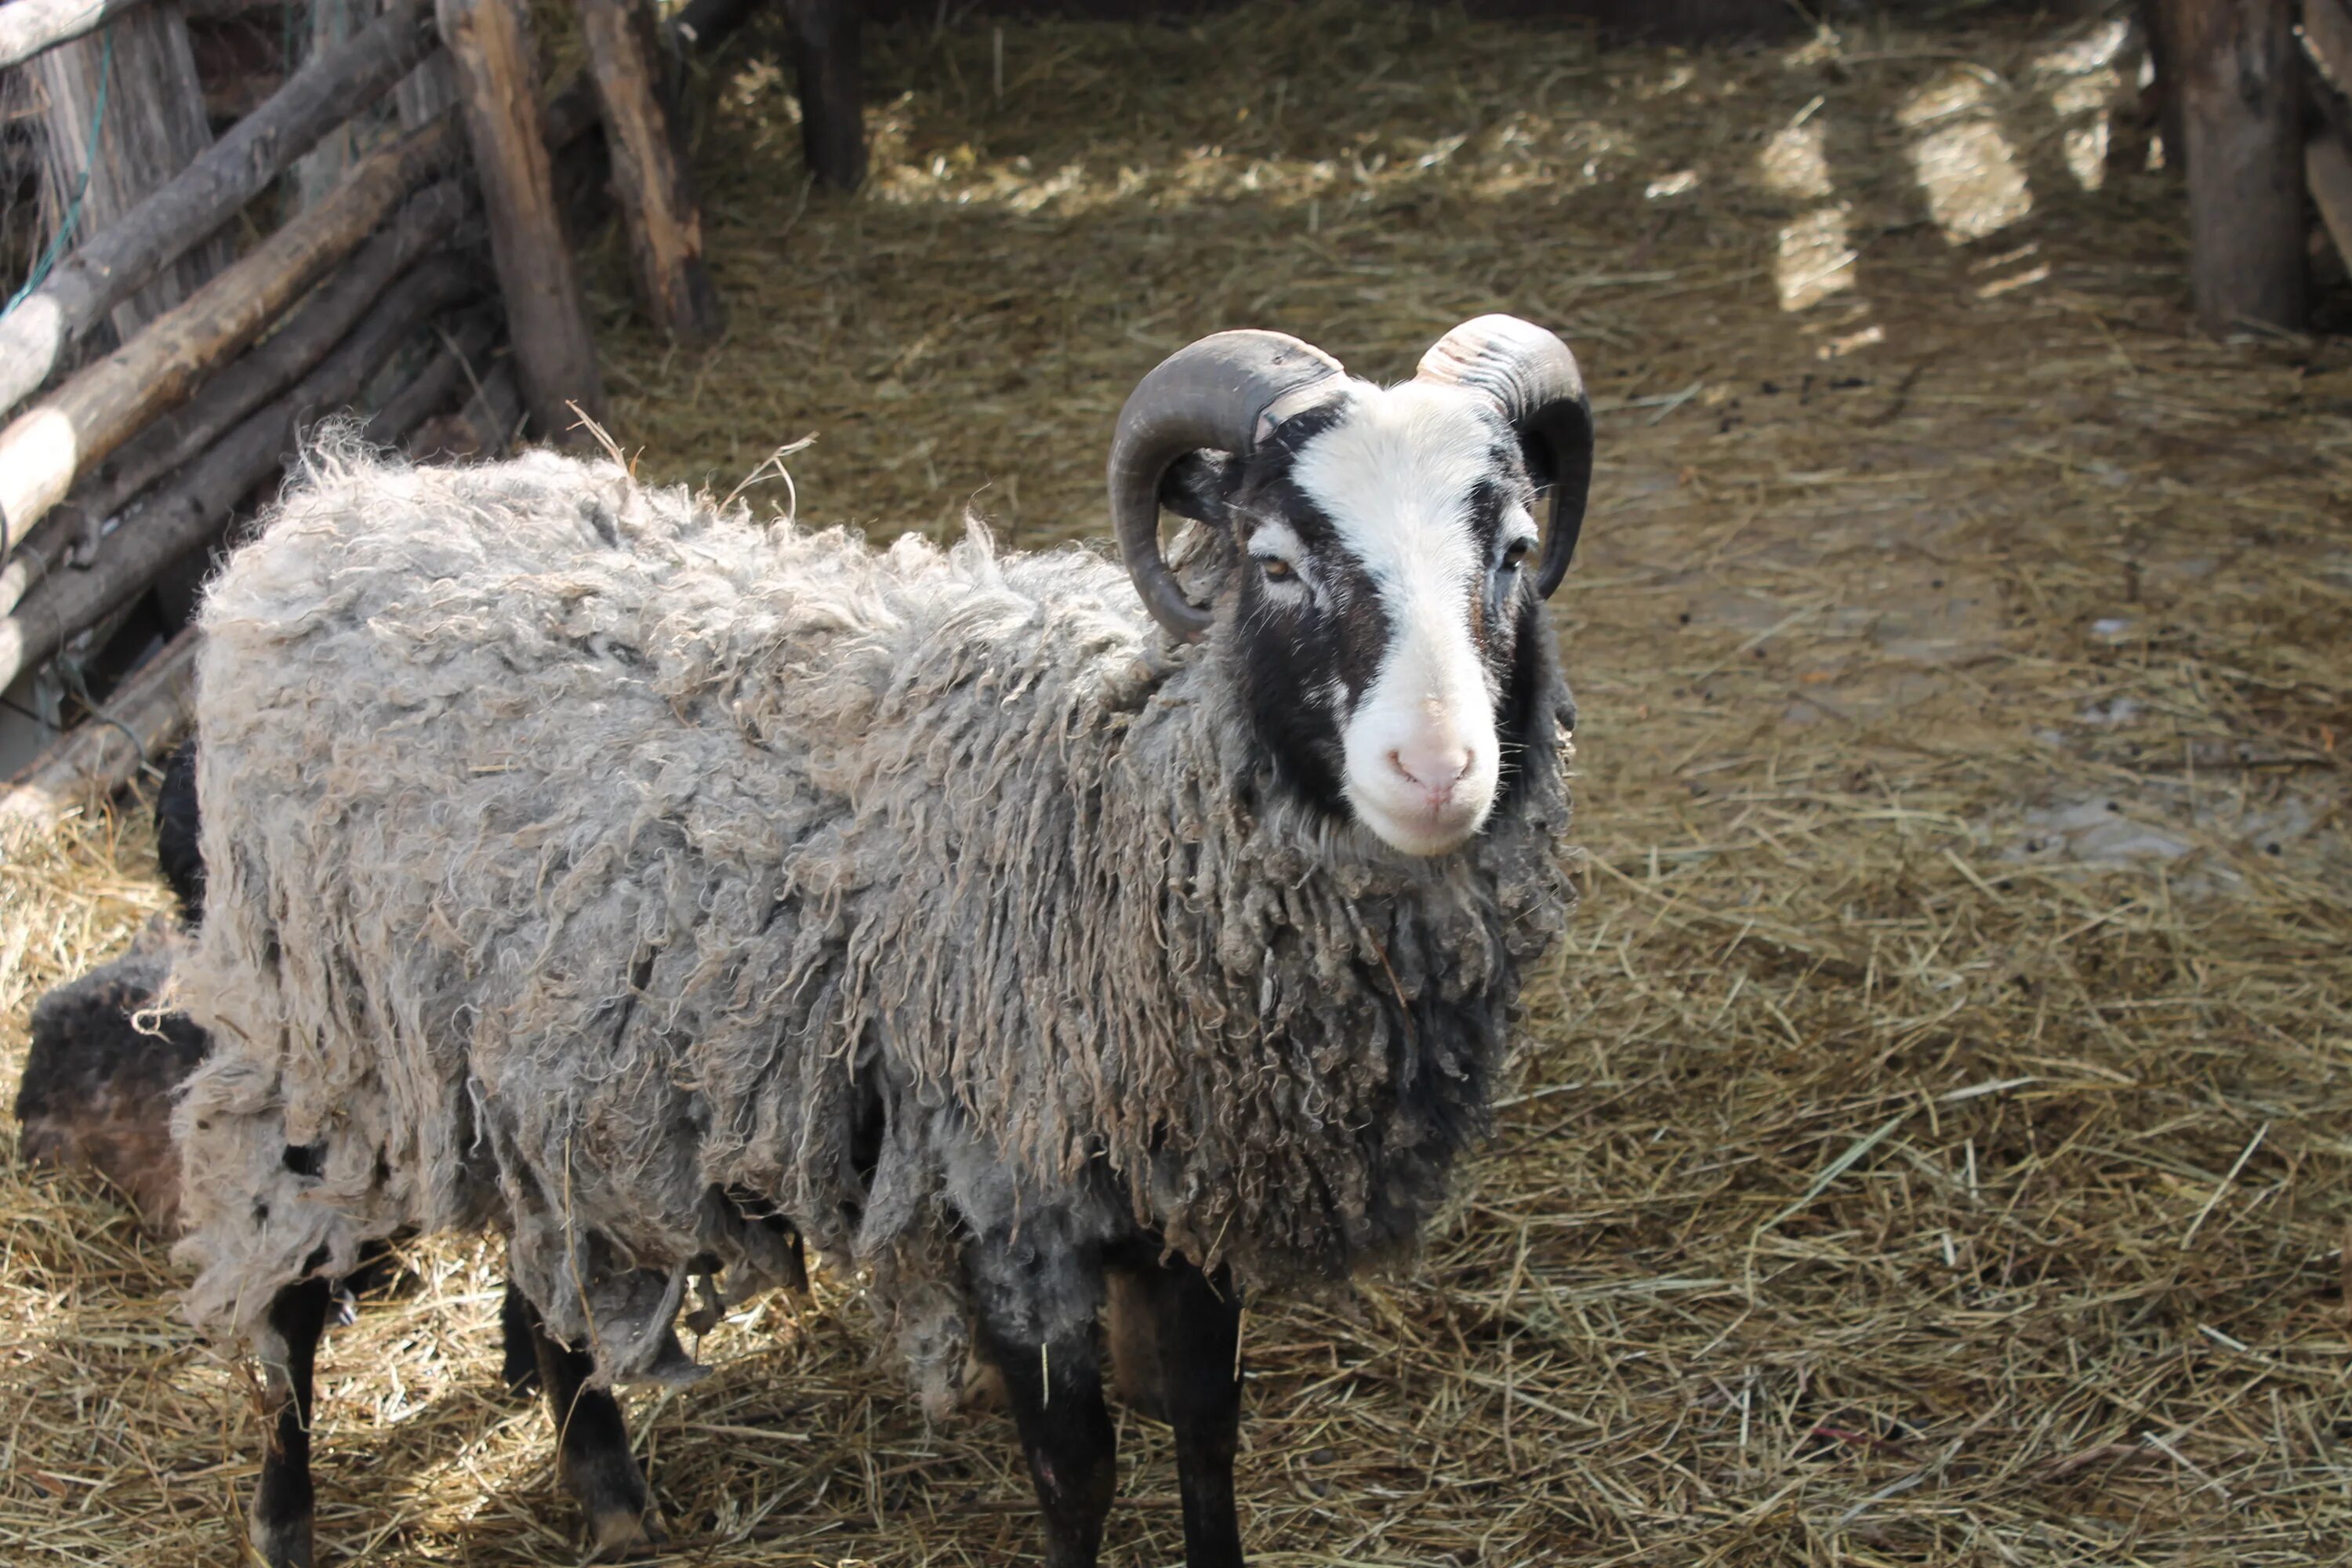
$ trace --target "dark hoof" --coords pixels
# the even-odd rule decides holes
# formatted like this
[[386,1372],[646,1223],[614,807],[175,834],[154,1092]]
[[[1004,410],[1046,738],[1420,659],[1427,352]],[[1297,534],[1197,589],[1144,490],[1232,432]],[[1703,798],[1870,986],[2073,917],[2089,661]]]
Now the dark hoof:
[[668,1536],[657,1509],[648,1506],[644,1511],[611,1510],[590,1518],[590,1563],[607,1563],[636,1561],[659,1554],[668,1545]]
[[269,1568],[313,1568],[313,1533],[310,1521],[307,1519],[294,1521],[268,1522],[258,1520],[249,1520],[249,1541],[254,1555]]

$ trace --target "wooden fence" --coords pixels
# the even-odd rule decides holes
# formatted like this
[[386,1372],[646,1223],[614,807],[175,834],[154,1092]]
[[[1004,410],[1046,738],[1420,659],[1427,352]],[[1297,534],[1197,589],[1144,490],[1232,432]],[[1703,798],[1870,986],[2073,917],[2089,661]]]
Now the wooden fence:
[[[660,28],[650,0],[582,0],[590,68],[543,102],[523,0],[327,0],[362,8],[341,41],[321,40],[263,101],[214,142],[205,124],[183,0],[9,0],[0,6],[0,64],[34,77],[58,185],[71,179],[61,253],[0,315],[0,688],[92,633],[174,572],[193,577],[247,500],[275,482],[309,425],[344,410],[364,416],[367,438],[425,458],[499,450],[521,431],[559,442],[602,412],[602,387],[557,195],[559,163],[608,155],[609,180],[584,183],[618,199],[646,310],[681,340],[715,332],[719,306],[701,258],[700,220],[665,86],[664,49],[707,47],[740,25],[753,0],[695,0]],[[0,823],[37,823],[89,790],[120,784],[184,724],[194,653],[184,634],[0,795]],[[274,232],[234,256],[225,228],[305,156],[328,171]],[[498,289],[486,290],[476,256],[485,235]],[[313,149],[361,147],[372,115],[376,144],[338,160]]]

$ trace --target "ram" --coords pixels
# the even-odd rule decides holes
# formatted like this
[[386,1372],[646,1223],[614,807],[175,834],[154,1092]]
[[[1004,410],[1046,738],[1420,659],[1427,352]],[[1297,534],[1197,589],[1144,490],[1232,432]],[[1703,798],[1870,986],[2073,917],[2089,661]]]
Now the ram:
[[[1242,1560],[1233,1499],[1241,1301],[1253,1293],[1328,1285],[1405,1253],[1486,1113],[1523,974],[1563,927],[1570,704],[1542,603],[1569,565],[1591,471],[1591,421],[1574,358],[1549,331],[1489,316],[1444,336],[1410,383],[1381,389],[1279,333],[1221,332],[1171,356],[1128,399],[1111,446],[1110,507],[1127,573],[1082,549],[1003,555],[979,529],[944,552],[910,534],[886,550],[636,485],[620,468],[539,454],[477,470],[403,470],[331,449],[206,595],[198,710],[210,918],[179,975],[185,1006],[220,1042],[180,1106],[194,1319],[259,1354],[281,1412],[307,1412],[310,1322],[285,1304],[394,1231],[503,1230],[515,1280],[601,1382],[690,1379],[673,1324],[698,1277],[711,1308],[786,1273],[793,1228],[835,1263],[862,1267],[929,1405],[950,1399],[969,1342],[1003,1374],[1043,1509],[1050,1563],[1093,1563],[1115,1474],[1097,1323],[1110,1274],[1152,1321],[1194,1568]],[[310,1520],[256,1507],[255,1542],[272,1564],[308,1562]],[[1162,504],[1194,522],[1163,552]]]

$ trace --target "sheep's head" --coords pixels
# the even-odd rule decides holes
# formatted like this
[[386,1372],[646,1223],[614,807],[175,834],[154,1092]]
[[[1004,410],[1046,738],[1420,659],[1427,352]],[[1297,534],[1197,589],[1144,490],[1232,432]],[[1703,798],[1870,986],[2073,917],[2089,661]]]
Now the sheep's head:
[[[1453,331],[1428,352],[1414,380],[1389,389],[1347,376],[1336,360],[1297,340],[1262,331],[1219,333],[1171,356],[1140,384],[1123,411],[1109,465],[1112,505],[1126,561],[1148,608],[1175,636],[1223,638],[1243,703],[1286,779],[1328,809],[1354,816],[1396,849],[1423,857],[1454,850],[1476,832],[1493,808],[1535,693],[1541,605],[1566,572],[1584,509],[1592,449],[1591,415],[1574,358],[1555,335],[1511,317],[1485,316]],[[1219,604],[1202,607],[1185,598],[1160,551],[1158,515],[1161,507],[1221,529],[1236,557]],[[1548,495],[1549,531],[1539,539],[1536,516]]]

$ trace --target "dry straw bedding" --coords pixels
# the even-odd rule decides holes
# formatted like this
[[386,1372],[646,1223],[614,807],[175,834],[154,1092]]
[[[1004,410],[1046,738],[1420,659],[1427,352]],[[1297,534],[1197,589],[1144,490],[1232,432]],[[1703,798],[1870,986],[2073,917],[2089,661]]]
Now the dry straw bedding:
[[[2186,332],[2176,193],[2160,173],[2077,179],[2101,85],[2087,22],[1854,30],[1835,49],[1600,53],[1574,36],[1354,7],[1285,7],[1164,33],[1032,23],[979,29],[878,40],[877,181],[855,202],[803,196],[776,36],[753,33],[706,79],[697,152],[732,331],[716,351],[671,353],[628,323],[619,255],[600,249],[593,274],[618,428],[658,476],[738,478],[776,440],[819,432],[792,468],[809,514],[941,527],[970,500],[1031,541],[1099,531],[1100,447],[1118,398],[1163,348],[1240,321],[1292,329],[1390,374],[1451,321],[1498,306],[1563,324],[1609,405],[1592,525],[1558,614],[1580,700],[1584,906],[1527,1035],[1513,1104],[1418,1270],[1343,1304],[1255,1310],[1243,1517],[1265,1563],[2300,1563],[2342,1558],[2352,1533],[2343,1248],[2352,1118],[2344,742],[2352,732],[2352,552],[2339,519],[2352,452],[2352,353],[2337,343],[2203,344]],[[3,1166],[0,1558],[226,1564],[257,1440],[237,1382],[163,1315],[167,1266],[101,1196]],[[984,1411],[927,1427],[838,1281],[804,1302],[772,1300],[704,1344],[719,1371],[687,1394],[632,1406],[688,1562],[994,1563],[1029,1550],[1033,1520],[1005,1420]],[[494,1260],[465,1248],[420,1251],[415,1278],[330,1338],[322,1383],[322,1539],[366,1562],[572,1562],[541,1417],[493,1394]],[[142,829],[95,819],[0,871],[0,1011],[11,1059],[33,994],[118,947],[162,897]],[[1127,1417],[1115,1560],[1173,1562],[1181,1546],[1166,1433]]]

